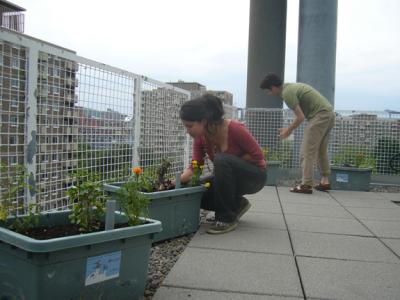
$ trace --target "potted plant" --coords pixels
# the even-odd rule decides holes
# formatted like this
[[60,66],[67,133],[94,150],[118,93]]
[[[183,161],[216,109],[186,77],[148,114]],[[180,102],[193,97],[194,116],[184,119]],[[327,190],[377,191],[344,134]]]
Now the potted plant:
[[154,171],[150,170],[144,171],[138,167],[133,168],[131,178],[124,182],[104,184],[104,189],[109,192],[112,198],[118,201],[118,203],[124,203],[126,200],[126,195],[121,190],[128,182],[136,182],[141,194],[149,199],[148,213],[150,218],[159,220],[162,224],[163,230],[155,235],[155,242],[169,239],[197,231],[199,224],[200,205],[202,195],[206,188],[200,185],[200,176],[204,166],[198,166],[196,161],[192,161],[194,174],[189,185],[180,187],[178,183],[176,187],[172,185],[170,180],[165,178],[170,164],[167,160],[163,160],[158,168]]
[[281,160],[278,151],[274,151],[271,153],[270,149],[267,147],[263,147],[262,149],[267,165],[266,169],[266,173],[267,177],[265,185],[272,186],[277,185],[277,182],[279,178],[280,172]]
[[[95,178],[87,174],[81,173],[76,175],[75,185],[69,189],[68,193],[74,204],[72,210],[34,214],[38,221],[34,226],[30,226],[19,233],[12,229],[17,219],[29,218],[29,216],[12,216],[3,221],[0,227],[0,299],[28,299],[37,300],[62,298],[63,299],[137,299],[143,296],[147,273],[149,255],[154,233],[161,231],[161,223],[154,220],[141,218],[138,226],[129,226],[129,221],[135,212],[128,209],[125,214],[111,210],[106,212],[104,208],[106,199],[103,195],[102,185],[97,182]],[[105,215],[115,218],[115,229],[104,230]]]
[[359,191],[368,191],[371,178],[371,174],[375,166],[375,160],[370,154],[368,150],[362,147],[350,145],[345,145],[334,157],[332,166],[331,167],[331,176],[330,180],[332,189],[337,189]]

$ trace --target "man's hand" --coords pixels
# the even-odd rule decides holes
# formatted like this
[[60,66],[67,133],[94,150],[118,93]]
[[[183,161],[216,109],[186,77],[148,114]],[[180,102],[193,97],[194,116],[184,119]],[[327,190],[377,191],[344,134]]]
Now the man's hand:
[[289,137],[291,133],[291,130],[288,128],[282,128],[278,129],[279,131],[279,135],[281,139],[285,139]]

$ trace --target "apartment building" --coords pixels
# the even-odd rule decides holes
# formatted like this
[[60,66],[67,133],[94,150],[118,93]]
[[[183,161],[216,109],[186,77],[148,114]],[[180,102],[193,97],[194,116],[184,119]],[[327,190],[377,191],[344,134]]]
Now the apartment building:
[[24,29],[25,17],[23,13],[25,9],[8,1],[2,0],[0,0],[0,27],[2,27],[22,33],[24,32]]
[[37,103],[37,141],[36,162],[37,170],[36,174],[37,192],[37,203],[46,203],[44,209],[51,209],[68,205],[65,191],[72,183],[71,174],[77,165],[78,153],[78,115],[75,107],[77,100],[77,95],[75,91],[78,85],[76,74],[78,70],[78,64],[70,60],[45,53],[40,52],[38,62]]

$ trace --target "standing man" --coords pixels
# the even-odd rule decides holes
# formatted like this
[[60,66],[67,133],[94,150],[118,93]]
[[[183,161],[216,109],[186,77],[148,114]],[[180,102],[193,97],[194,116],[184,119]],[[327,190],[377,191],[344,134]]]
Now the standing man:
[[310,194],[313,192],[313,170],[315,159],[318,158],[318,162],[321,175],[321,179],[319,184],[314,187],[318,190],[325,191],[330,189],[329,179],[330,171],[330,167],[328,155],[328,145],[330,132],[334,125],[335,119],[335,115],[333,109],[328,100],[312,87],[303,83],[284,83],[278,75],[273,73],[268,73],[260,84],[260,88],[266,90],[271,95],[280,97],[295,114],[295,118],[293,122],[289,127],[279,129],[281,138],[285,139],[307,118],[308,124],[304,131],[304,135],[301,146],[300,155],[300,163],[302,170],[302,182],[289,190],[292,192]]

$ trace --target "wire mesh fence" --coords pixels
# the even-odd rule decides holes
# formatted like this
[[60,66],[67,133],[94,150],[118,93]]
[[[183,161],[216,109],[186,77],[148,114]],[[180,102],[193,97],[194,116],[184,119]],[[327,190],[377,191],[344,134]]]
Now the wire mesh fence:
[[[23,205],[33,201],[39,204],[40,210],[67,209],[71,204],[66,192],[74,182],[74,173],[79,170],[98,174],[101,182],[123,181],[130,175],[132,166],[140,166],[145,169],[156,168],[165,157],[171,161],[171,167],[167,175],[172,177],[176,172],[184,170],[189,158],[189,140],[179,118],[179,108],[183,102],[189,99],[189,93],[178,88],[132,73],[92,61],[50,45],[43,47],[41,42],[8,32],[9,39],[0,40],[0,96],[1,138],[0,159],[3,165],[0,171],[1,193],[1,200],[10,199]],[[30,182],[34,187],[34,193],[25,188],[15,190],[17,179],[10,183],[9,178],[16,178],[16,171],[22,166],[29,171]],[[29,66],[38,72],[28,72]],[[35,138],[29,142],[30,136]]]
[[[41,210],[67,209],[71,204],[66,192],[74,182],[74,172],[81,170],[97,173],[102,182],[121,181],[131,174],[131,167],[138,166],[147,169],[154,169],[165,157],[171,161],[171,167],[168,176],[173,177],[176,172],[180,172],[189,164],[191,157],[191,142],[179,118],[179,107],[190,98],[190,93],[170,85],[77,56],[74,52],[27,37],[14,32],[2,31],[0,42],[0,109],[1,133],[0,156],[1,166],[0,171],[1,201],[7,199],[20,206],[38,202]],[[396,171],[390,168],[389,161],[395,154],[400,152],[400,120],[398,114],[387,112],[338,112],[335,126],[331,133],[330,158],[332,163],[353,164],[372,167],[375,174],[395,175]],[[294,119],[290,110],[252,108],[239,110],[232,106],[224,105],[226,118],[238,119],[246,124],[264,150],[268,160],[280,160],[282,168],[291,169],[299,168],[299,153],[305,122],[286,140],[281,140],[278,135],[278,129],[289,125]],[[18,184],[21,178],[34,187],[34,192]]]
[[[331,132],[329,155],[332,164],[340,165],[372,168],[375,174],[393,175],[397,173],[389,164],[391,158],[400,151],[400,114],[395,114],[388,112],[337,111],[335,125]],[[293,121],[294,115],[290,110],[249,108],[240,112],[240,118],[247,126],[263,149],[268,160],[275,161],[281,161],[282,168],[299,168],[299,153],[303,132],[307,122],[303,123],[288,139],[284,140],[279,139],[278,129],[289,126]]]

